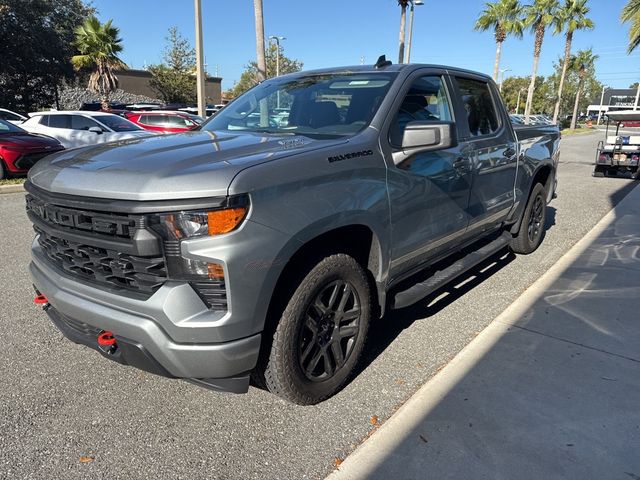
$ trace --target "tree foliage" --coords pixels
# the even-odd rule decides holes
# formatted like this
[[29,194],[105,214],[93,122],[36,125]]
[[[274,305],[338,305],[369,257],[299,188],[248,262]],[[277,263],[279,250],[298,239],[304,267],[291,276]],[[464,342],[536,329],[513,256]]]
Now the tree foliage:
[[493,2],[486,3],[485,8],[478,19],[474,27],[475,30],[482,31],[493,30],[496,43],[496,54],[493,77],[497,82],[499,69],[502,44],[506,39],[508,35],[513,35],[519,38],[522,37],[524,26],[521,16],[522,10],[518,0],[497,0]]
[[89,90],[99,95],[104,111],[109,109],[109,94],[118,88],[118,79],[113,70],[120,69],[126,69],[127,65],[117,56],[123,49],[122,40],[119,36],[119,29],[112,24],[112,19],[102,24],[95,16],[91,16],[78,26],[75,32],[76,37],[74,43],[79,53],[71,58],[72,63],[77,70],[91,70],[88,85]]
[[163,63],[148,67],[152,77],[150,85],[166,103],[183,103],[190,104],[195,102],[197,93],[196,82],[196,59],[195,50],[179,32],[176,27],[171,27],[167,39],[168,43],[163,52]]
[[[559,57],[553,65],[554,73],[548,77],[537,76],[531,112],[549,114],[553,113],[555,102],[557,98],[556,94],[562,72],[563,57]],[[578,90],[580,70],[575,68],[576,62],[570,62],[567,71],[560,107],[560,118],[571,115],[573,110],[576,94]],[[509,111],[515,112],[518,90],[522,88],[519,113],[523,113],[526,99],[526,91],[530,81],[530,77],[508,77],[503,83],[502,96]],[[581,98],[579,102],[579,110],[584,113],[588,105],[594,102],[599,103],[602,88],[602,84],[596,78],[595,66],[591,63],[585,70]]]
[[70,60],[74,53],[74,31],[94,10],[81,0],[0,0],[0,56],[2,67],[0,71],[0,103],[3,107],[22,112],[27,112],[50,106],[55,103],[57,87],[64,82],[74,78],[75,73]]
[[[238,82],[228,94],[234,98],[254,86],[258,83],[258,70],[256,62],[252,61],[247,65]],[[280,47],[279,69],[280,75],[292,73],[302,70],[303,62],[285,57],[283,46]],[[278,48],[276,44],[271,43],[266,53],[267,79],[276,76],[277,54]]]
[[628,0],[621,14],[621,23],[631,23],[629,33],[628,53],[633,52],[640,44],[640,0]]

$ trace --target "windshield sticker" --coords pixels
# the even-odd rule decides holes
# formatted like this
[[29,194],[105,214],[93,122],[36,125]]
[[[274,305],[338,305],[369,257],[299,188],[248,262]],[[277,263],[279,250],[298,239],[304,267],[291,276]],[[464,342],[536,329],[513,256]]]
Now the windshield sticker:
[[286,139],[278,141],[278,143],[286,149],[299,147],[304,145],[305,141],[301,138],[297,137],[298,138]]

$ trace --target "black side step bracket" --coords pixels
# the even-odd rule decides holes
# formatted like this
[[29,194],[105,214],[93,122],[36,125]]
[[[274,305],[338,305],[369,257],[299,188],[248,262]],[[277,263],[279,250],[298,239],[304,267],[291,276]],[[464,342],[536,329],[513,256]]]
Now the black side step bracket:
[[391,296],[390,305],[390,309],[398,309],[410,306],[416,303],[454,279],[472,268],[507,246],[512,237],[508,232],[504,232],[502,235],[477,250],[472,251],[465,256],[443,269],[435,272],[432,276],[421,282],[415,284],[406,290],[400,291]]

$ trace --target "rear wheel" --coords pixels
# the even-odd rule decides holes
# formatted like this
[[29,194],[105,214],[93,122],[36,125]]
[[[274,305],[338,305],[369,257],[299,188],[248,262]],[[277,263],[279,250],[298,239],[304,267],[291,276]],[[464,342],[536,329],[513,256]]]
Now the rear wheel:
[[357,363],[364,345],[372,312],[371,293],[366,273],[356,260],[346,254],[336,254],[323,259],[306,275],[288,303],[276,329],[268,362],[263,375],[269,391],[291,402],[303,405],[315,404],[333,395],[345,384]]
[[536,183],[532,190],[524,212],[519,232],[511,241],[510,247],[513,252],[523,254],[529,254],[536,250],[540,244],[544,235],[546,212],[546,201],[547,193],[545,188],[541,183]]
[[7,178],[8,178],[8,173],[6,168],[2,159],[0,159],[0,180]]

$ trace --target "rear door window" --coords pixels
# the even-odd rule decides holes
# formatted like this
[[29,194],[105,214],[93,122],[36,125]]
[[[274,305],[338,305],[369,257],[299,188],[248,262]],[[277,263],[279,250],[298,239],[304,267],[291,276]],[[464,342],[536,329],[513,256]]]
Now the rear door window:
[[463,106],[467,116],[469,130],[471,137],[476,137],[493,134],[499,129],[500,124],[496,109],[488,83],[475,79],[456,77],[456,82],[460,93]]
[[49,121],[48,126],[52,128],[71,129],[71,115],[49,115]]

